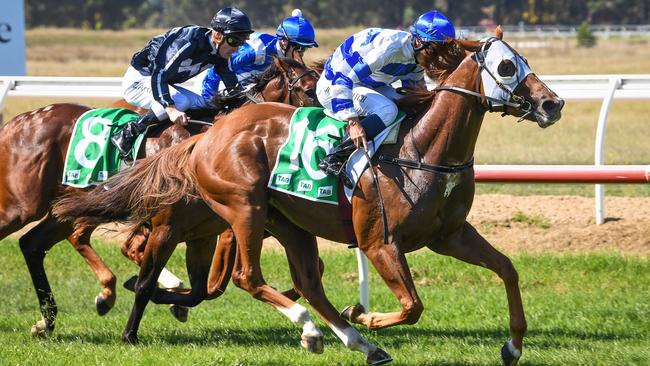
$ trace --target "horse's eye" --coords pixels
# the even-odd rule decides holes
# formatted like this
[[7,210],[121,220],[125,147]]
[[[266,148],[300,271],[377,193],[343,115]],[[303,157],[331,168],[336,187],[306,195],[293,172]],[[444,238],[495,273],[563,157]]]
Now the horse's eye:
[[510,78],[514,76],[516,72],[516,66],[512,61],[508,60],[503,60],[499,65],[497,69],[498,74],[503,78]]

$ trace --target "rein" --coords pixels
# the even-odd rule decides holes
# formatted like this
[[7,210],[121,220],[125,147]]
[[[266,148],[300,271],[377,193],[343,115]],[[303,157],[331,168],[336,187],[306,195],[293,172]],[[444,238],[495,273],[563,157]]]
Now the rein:
[[457,173],[467,169],[473,167],[474,163],[474,159],[473,158],[466,163],[459,165],[450,166],[444,165],[438,165],[423,163],[419,161],[410,160],[391,157],[390,156],[380,155],[377,159],[382,162],[396,165],[418,170],[428,171],[434,173],[443,173],[448,174],[453,173]]

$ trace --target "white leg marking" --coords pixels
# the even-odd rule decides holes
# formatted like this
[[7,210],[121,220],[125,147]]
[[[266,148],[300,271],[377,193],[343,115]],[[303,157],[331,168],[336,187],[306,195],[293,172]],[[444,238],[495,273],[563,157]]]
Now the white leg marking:
[[160,286],[167,289],[182,288],[183,284],[182,280],[177,277],[164,267],[158,279]]
[[299,327],[303,329],[302,335],[311,337],[318,336],[322,337],[322,333],[318,327],[314,323],[306,308],[298,304],[294,304],[291,308],[276,307],[281,312],[293,323]]
[[516,358],[522,357],[521,356],[521,351],[514,346],[511,339],[507,343],[507,347],[510,353]]
[[343,330],[333,325],[329,326],[334,332],[349,349],[358,351],[363,352],[367,357],[370,352],[374,351],[377,347],[371,344],[360,335],[357,330],[350,326]]

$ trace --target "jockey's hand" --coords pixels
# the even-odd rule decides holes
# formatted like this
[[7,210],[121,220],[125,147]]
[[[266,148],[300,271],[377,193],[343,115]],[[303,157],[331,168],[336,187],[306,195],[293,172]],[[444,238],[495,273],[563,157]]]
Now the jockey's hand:
[[363,147],[368,152],[368,146],[365,132],[359,121],[359,117],[353,117],[348,120],[348,124],[350,136],[356,147],[359,148]]
[[187,126],[188,124],[188,118],[187,116],[184,112],[177,110],[174,106],[170,106],[165,108],[170,120],[174,123],[183,126]]

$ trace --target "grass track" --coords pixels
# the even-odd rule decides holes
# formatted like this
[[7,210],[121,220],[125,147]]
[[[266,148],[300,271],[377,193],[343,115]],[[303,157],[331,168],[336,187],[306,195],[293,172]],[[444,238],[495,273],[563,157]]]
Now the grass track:
[[[132,296],[124,290],[118,290],[118,304],[107,316],[95,315],[92,300],[100,288],[82,258],[66,243],[53,247],[45,261],[59,307],[59,320],[53,337],[48,340],[34,340],[29,334],[30,325],[40,317],[30,280],[16,241],[9,239],[0,242],[0,290],[3,295],[0,304],[0,365],[356,365],[364,365],[363,355],[345,349],[329,329],[324,329],[326,343],[325,354],[310,355],[298,347],[299,333],[281,314],[232,286],[220,299],[203,304],[192,311],[188,324],[174,322],[164,306],[147,307],[140,333],[141,346],[124,346],[119,340],[132,303]],[[650,358],[650,260],[605,253],[575,256],[557,255],[517,256],[512,259],[518,269],[529,325],[522,365],[647,365]],[[363,335],[389,352],[397,365],[499,365],[498,350],[508,336],[505,294],[500,280],[491,272],[424,251],[407,256],[426,309],[418,324],[377,331],[358,328]],[[326,269],[324,284],[332,302],[340,308],[357,300],[356,260],[350,251],[329,251],[323,253]],[[267,250],[262,258],[268,282],[281,289],[290,286],[286,260],[280,252]],[[136,269],[122,257],[117,245],[97,244],[96,249],[122,281]],[[396,311],[397,303],[375,273],[371,271],[371,302],[373,309]],[[172,257],[171,268],[180,274],[184,273],[182,248]]]

